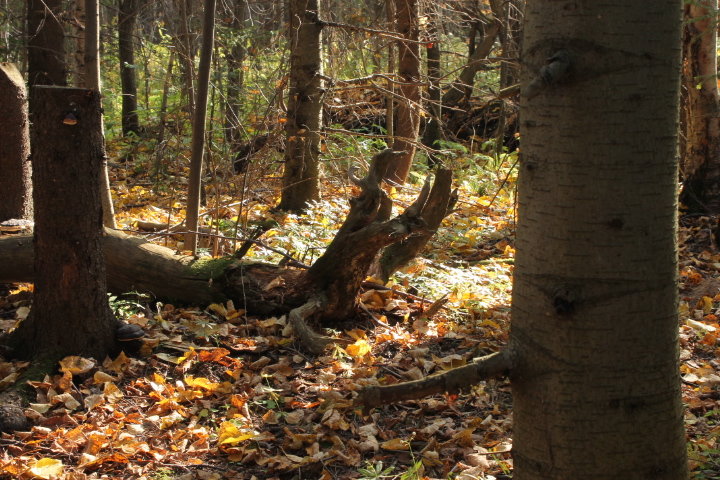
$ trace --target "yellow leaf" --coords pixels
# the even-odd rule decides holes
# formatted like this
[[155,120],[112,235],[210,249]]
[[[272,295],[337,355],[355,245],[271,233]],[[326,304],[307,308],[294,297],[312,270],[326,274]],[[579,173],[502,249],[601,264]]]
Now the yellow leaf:
[[39,478],[48,480],[52,477],[57,477],[63,474],[64,467],[62,462],[59,460],[48,458],[42,458],[34,463],[29,472]]
[[358,357],[362,357],[370,353],[371,349],[370,345],[364,339],[359,339],[353,344],[346,347],[346,352],[351,356],[356,358]]
[[253,430],[241,428],[233,422],[225,421],[220,426],[218,433],[218,445],[235,445],[257,436],[257,432],[253,431]]
[[120,400],[123,396],[123,394],[117,386],[112,382],[107,382],[104,386],[103,394],[109,403],[114,403]]
[[703,296],[702,299],[702,304],[703,314],[707,314],[711,312],[713,308],[713,300],[712,298],[707,296]]
[[228,313],[226,307],[220,304],[214,303],[210,305],[209,305],[208,309],[209,309],[222,316],[222,317],[226,317]]
[[64,372],[68,372],[75,375],[86,373],[95,367],[95,361],[79,356],[67,356],[60,361],[60,371]]
[[403,451],[410,450],[410,444],[408,441],[398,438],[396,438],[382,443],[381,446],[384,450]]

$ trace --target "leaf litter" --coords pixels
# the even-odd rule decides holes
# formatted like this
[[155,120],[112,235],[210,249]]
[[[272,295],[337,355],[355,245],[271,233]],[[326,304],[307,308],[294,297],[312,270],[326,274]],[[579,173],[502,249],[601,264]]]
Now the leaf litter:
[[[361,318],[356,327],[335,334],[348,341],[318,357],[307,356],[294,343],[286,317],[249,318],[241,306],[228,303],[182,307],[161,303],[149,304],[128,316],[126,321],[142,326],[147,335],[140,356],[101,360],[69,357],[58,364],[58,373],[30,383],[36,396],[25,412],[35,425],[27,432],[3,433],[0,439],[0,478],[38,479],[290,479],[381,478],[416,479],[454,478],[463,480],[511,478],[512,419],[510,387],[508,381],[486,381],[459,395],[438,395],[363,412],[352,405],[354,395],[362,386],[416,379],[457,366],[501,348],[507,342],[513,257],[514,203],[510,190],[504,190],[494,199],[461,188],[461,200],[424,253],[383,288],[369,286],[360,292]],[[720,255],[709,230],[714,218],[683,218],[681,224],[681,283],[680,328],[683,389],[691,466],[697,478],[714,478],[719,469],[720,389]],[[235,202],[237,177],[216,190],[215,207],[208,207],[207,227],[218,232],[232,230],[236,222],[246,228],[270,220],[273,226],[262,238],[274,251],[252,246],[247,258],[275,262],[283,260],[277,250],[309,264],[321,254],[347,211],[348,187],[326,183],[324,197],[301,216],[273,213],[274,178],[259,179],[239,211]],[[126,229],[137,230],[139,221],[179,225],[185,213],[172,189],[159,193],[115,169],[119,223]],[[11,285],[0,297],[0,328],[7,331],[28,314],[33,285]],[[0,360],[0,388],[9,387],[29,364]],[[182,251],[182,237],[169,233],[154,236],[156,242]],[[412,189],[392,193],[401,204],[412,202]],[[226,240],[217,253],[231,251],[231,242]]]

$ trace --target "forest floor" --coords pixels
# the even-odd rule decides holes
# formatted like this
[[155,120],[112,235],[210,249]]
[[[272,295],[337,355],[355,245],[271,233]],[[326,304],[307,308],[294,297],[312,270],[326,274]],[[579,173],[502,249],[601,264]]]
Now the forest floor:
[[[501,349],[508,339],[515,216],[512,180],[498,173],[490,188],[479,188],[477,182],[461,180],[459,203],[422,256],[397,275],[388,289],[361,291],[362,308],[345,330],[332,333],[351,342],[317,357],[308,356],[292,341],[285,317],[259,318],[246,316],[241,304],[172,305],[134,294],[110,296],[115,313],[144,328],[147,337],[140,355],[95,361],[70,357],[61,363],[59,373],[31,383],[36,398],[26,411],[35,423],[31,431],[0,436],[0,478],[87,479],[399,479],[511,479],[512,416],[510,387],[508,381],[486,381],[459,395],[442,395],[364,411],[352,406],[352,399],[364,385],[415,379],[466,363],[473,358]],[[720,478],[720,344],[720,253],[711,232],[714,220],[703,217],[681,217],[680,324],[683,389],[693,479]],[[208,207],[218,236],[206,238],[205,250],[221,254],[233,251],[233,241],[221,237],[234,231],[241,204],[240,225],[248,227],[271,220],[275,226],[261,238],[267,244],[308,264],[318,257],[344,217],[351,191],[340,178],[327,178],[323,199],[302,216],[275,213],[277,178],[234,176],[216,180],[208,190]],[[182,222],[182,184],[160,186],[128,164],[116,164],[113,169],[118,221],[123,229],[140,231],[142,221],[175,224]],[[32,285],[11,285],[0,292],[0,329],[9,329],[29,313]],[[0,390],[12,383],[28,364],[0,360]],[[261,247],[253,247],[247,258],[277,262],[283,257]],[[420,187],[410,186],[392,195],[400,206],[409,204]],[[177,237],[154,234],[155,242],[182,250]],[[243,185],[252,185],[239,197]]]

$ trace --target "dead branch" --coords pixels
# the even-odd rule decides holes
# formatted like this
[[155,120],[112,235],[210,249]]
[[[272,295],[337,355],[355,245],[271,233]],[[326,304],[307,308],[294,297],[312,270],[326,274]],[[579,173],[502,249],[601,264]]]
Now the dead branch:
[[512,367],[512,359],[508,349],[475,359],[470,364],[452,369],[445,372],[427,377],[423,379],[384,386],[372,386],[366,387],[360,391],[354,402],[355,406],[362,406],[366,409],[407,400],[413,400],[440,393],[456,393],[480,382],[487,379],[507,375]]

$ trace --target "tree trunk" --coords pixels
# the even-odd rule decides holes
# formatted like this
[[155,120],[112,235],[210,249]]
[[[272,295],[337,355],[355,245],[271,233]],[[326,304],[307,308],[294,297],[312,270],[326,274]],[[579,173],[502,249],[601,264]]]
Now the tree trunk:
[[28,0],[27,4],[28,48],[28,85],[56,85],[63,86],[67,85],[67,70],[64,45],[65,39],[62,25],[58,19],[62,6],[62,0]]
[[231,10],[232,18],[230,24],[233,34],[226,52],[226,60],[228,69],[225,114],[225,137],[231,147],[232,152],[236,153],[243,137],[240,125],[240,107],[243,101],[241,96],[244,79],[244,72],[243,67],[246,54],[245,41],[242,35],[242,30],[245,26],[248,4],[248,0],[235,0]]
[[[195,51],[190,32],[188,6],[188,0],[176,0],[179,7],[179,31],[176,37],[176,41],[180,58],[180,63],[184,80],[184,91],[188,104],[188,112],[192,119],[195,106],[195,98],[194,77]],[[168,19],[171,21],[175,19]]]
[[503,14],[504,22],[502,36],[502,54],[503,60],[501,64],[500,81],[500,87],[501,89],[513,86],[519,82],[521,38],[522,34],[523,13],[525,6],[525,0],[509,0],[503,2],[501,7]]
[[681,144],[682,172],[684,176],[684,187],[680,201],[693,212],[720,213],[720,96],[717,83],[717,54],[716,49],[718,4],[718,0],[701,0],[685,4],[684,9],[685,28],[683,34],[683,74],[682,97],[683,104],[682,113],[683,140]]
[[304,210],[308,202],[319,200],[319,174],[320,130],[322,126],[322,105],[324,92],[322,46],[322,27],[318,21],[320,13],[319,0],[290,0],[290,16],[289,39],[291,55],[290,64],[290,82],[287,121],[285,125],[287,140],[286,144],[282,194],[279,209],[296,212]]
[[387,171],[389,181],[401,185],[405,182],[413,161],[415,153],[415,143],[419,134],[420,112],[420,56],[419,45],[418,4],[417,0],[393,0],[395,5],[397,31],[403,37],[409,41],[398,43],[398,75],[402,83],[399,90],[403,100],[398,102],[396,106],[396,121],[393,149],[404,153],[396,159],[394,165]]
[[[395,83],[392,78],[388,80],[386,87],[389,93],[385,96],[386,106],[386,121],[387,139],[386,143],[388,148],[393,148],[395,132]],[[385,6],[388,25],[388,31],[395,31],[396,27],[396,22],[395,5],[394,0],[385,0]],[[387,72],[391,78],[395,73],[396,67],[395,42],[389,42],[387,48]]]
[[101,360],[114,349],[117,324],[108,305],[105,268],[101,247],[102,217],[98,182],[103,154],[103,140],[101,132],[101,107],[99,93],[90,90],[53,87],[35,87],[31,100],[35,105],[32,125],[34,201],[36,207],[34,241],[35,298],[30,316],[11,334],[10,345],[18,357],[55,359],[72,354],[91,356]]
[[10,219],[29,219],[33,216],[29,128],[27,97],[24,79],[14,64],[0,62],[0,129],[3,133],[0,143],[0,190],[0,222]]
[[85,52],[86,10],[86,0],[74,0],[73,12],[74,42],[73,66],[72,70],[73,74],[73,83],[75,87],[88,88],[85,79],[86,72],[85,63],[86,56]]
[[134,42],[135,28],[139,5],[139,0],[120,0],[118,12],[118,32],[120,73],[122,96],[122,111],[121,115],[122,131],[124,136],[131,134],[139,135],[139,129],[136,70],[134,48]]
[[[428,31],[430,38],[426,47],[426,55],[428,84],[426,103],[430,116],[426,123],[425,130],[423,133],[422,143],[432,149],[439,149],[437,142],[441,139],[442,131],[441,125],[442,101],[442,94],[440,82],[442,74],[440,59],[441,61],[440,38],[438,32],[439,15],[437,11],[433,11],[430,15],[430,20]],[[428,163],[431,167],[440,163],[440,159],[434,154],[428,151]]]
[[[85,31],[84,35],[85,45],[83,50],[85,55],[83,65],[85,69],[85,74],[83,78],[85,83],[84,87],[102,93],[100,66],[100,9],[98,0],[85,0]],[[102,163],[99,181],[103,215],[103,225],[109,228],[116,228],[113,203],[110,185],[106,151],[103,137],[103,148]],[[101,116],[101,133],[104,138],[104,117]]]
[[608,3],[582,2],[580,9],[553,8],[549,2],[527,2],[523,45],[522,146],[510,347],[516,360],[512,373],[514,429],[513,447],[514,479],[685,479],[687,472],[678,364],[676,202],[677,103],[680,54],[680,0],[652,1],[616,1]]
[[215,18],[216,0],[205,0],[204,7],[204,18],[202,46],[198,77],[198,91],[196,97],[196,103],[194,111],[190,175],[188,186],[188,202],[186,212],[186,224],[188,231],[185,241],[185,249],[195,254],[197,247],[197,233],[202,184],[203,158],[205,147],[205,135],[210,74],[214,44]]

